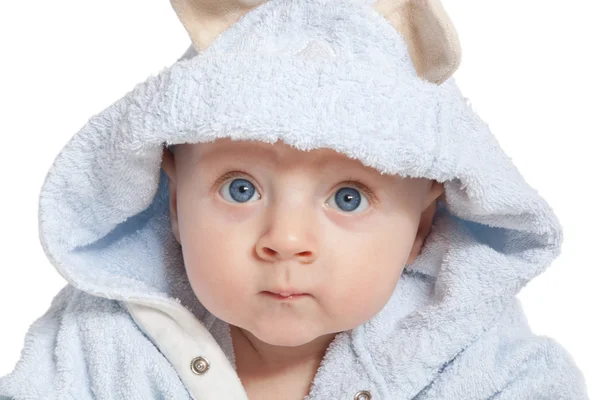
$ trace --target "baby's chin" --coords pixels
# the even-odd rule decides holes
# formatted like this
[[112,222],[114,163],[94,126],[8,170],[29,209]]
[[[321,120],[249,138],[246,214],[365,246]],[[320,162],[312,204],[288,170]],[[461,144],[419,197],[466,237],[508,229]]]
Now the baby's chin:
[[254,332],[250,331],[256,338],[264,343],[274,346],[293,347],[301,346],[311,342],[321,336],[323,336],[315,332],[308,332],[300,330],[294,331],[290,329],[279,329],[278,328],[265,331],[263,330]]
[[332,333],[332,331],[327,329],[314,321],[310,322],[298,320],[285,320],[280,319],[273,321],[264,321],[256,320],[249,324],[234,324],[249,333],[262,342],[273,346],[294,347],[305,345],[321,337]]

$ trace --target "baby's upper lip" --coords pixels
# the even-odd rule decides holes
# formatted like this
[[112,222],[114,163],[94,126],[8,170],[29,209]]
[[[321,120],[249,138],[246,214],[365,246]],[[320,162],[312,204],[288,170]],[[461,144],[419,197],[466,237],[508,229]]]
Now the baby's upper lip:
[[291,287],[288,287],[284,288],[278,288],[270,290],[267,290],[267,292],[278,294],[282,296],[286,296],[303,294],[307,294],[307,293],[303,291],[296,288]]

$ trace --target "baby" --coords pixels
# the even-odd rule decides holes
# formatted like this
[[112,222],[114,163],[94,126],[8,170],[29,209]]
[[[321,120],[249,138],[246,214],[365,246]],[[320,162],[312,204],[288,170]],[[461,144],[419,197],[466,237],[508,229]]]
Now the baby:
[[524,179],[464,97],[452,77],[460,61],[460,47],[455,29],[439,1],[383,0],[269,0],[172,0],[172,5],[193,43],[175,64],[148,79],[88,122],[65,146],[52,164],[40,193],[39,216],[40,241],[51,263],[68,282],[45,314],[30,326],[20,359],[12,373],[0,379],[0,399],[394,400],[485,399],[588,399],[584,377],[565,348],[551,338],[533,334],[516,294],[559,256],[564,232],[551,207]]
[[352,330],[377,314],[390,299],[405,265],[415,260],[431,227],[437,200],[443,192],[443,186],[437,182],[421,178],[402,178],[396,175],[385,175],[329,148],[303,152],[280,143],[273,145],[258,142],[219,140],[212,143],[175,145],[175,161],[170,151],[164,151],[163,166],[169,177],[170,218],[173,232],[181,246],[190,283],[199,301],[212,313],[230,324],[238,374],[251,399],[279,398],[302,399],[308,392],[310,384],[330,343],[338,332]]

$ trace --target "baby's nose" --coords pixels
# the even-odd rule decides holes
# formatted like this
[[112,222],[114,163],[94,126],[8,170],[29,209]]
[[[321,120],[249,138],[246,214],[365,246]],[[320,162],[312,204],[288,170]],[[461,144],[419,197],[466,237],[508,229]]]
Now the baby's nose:
[[265,260],[276,261],[295,259],[304,263],[310,263],[314,261],[318,255],[318,247],[316,231],[316,223],[307,214],[298,211],[294,213],[288,213],[284,216],[275,214],[271,216],[271,220],[268,228],[265,233],[261,236],[256,245],[256,251],[259,256]]

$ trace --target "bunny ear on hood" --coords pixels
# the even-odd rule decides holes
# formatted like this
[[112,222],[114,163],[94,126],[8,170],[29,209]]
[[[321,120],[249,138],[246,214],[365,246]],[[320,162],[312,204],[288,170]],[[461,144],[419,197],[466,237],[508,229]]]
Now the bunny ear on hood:
[[189,35],[192,41],[192,45],[197,52],[202,52],[214,41],[217,36],[227,29],[241,17],[257,6],[263,3],[266,0],[169,0],[172,6]]
[[200,306],[187,282],[181,250],[169,226],[168,179],[160,165],[164,147],[176,144],[209,142],[219,138],[273,142],[280,140],[300,150],[331,148],[383,173],[437,180],[445,185],[445,202],[439,204],[432,229],[417,259],[406,267],[395,293],[382,311],[370,321],[347,335],[339,335],[314,382],[325,398],[335,398],[347,388],[323,384],[322,377],[353,369],[349,356],[333,356],[355,339],[369,355],[372,364],[394,372],[394,378],[381,378],[381,390],[415,395],[431,382],[437,371],[496,321],[518,291],[542,271],[561,253],[562,229],[551,207],[524,179],[489,130],[462,95],[452,76],[460,61],[460,47],[455,29],[438,1],[408,0],[274,0],[262,2],[246,0],[172,0],[173,7],[194,43],[176,63],[135,86],[131,92],[89,120],[58,154],[41,189],[39,208],[39,238],[50,261],[72,286],[91,295],[162,308],[183,321],[188,309],[209,327],[218,320]]

